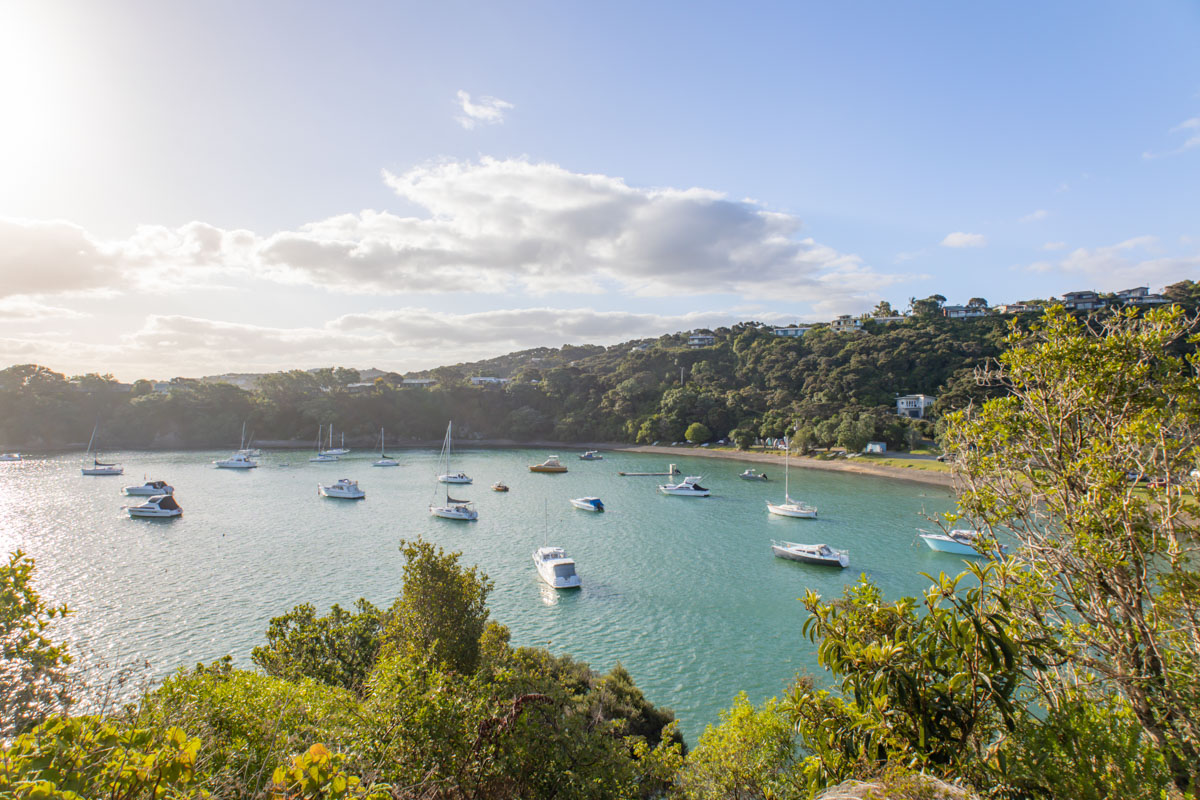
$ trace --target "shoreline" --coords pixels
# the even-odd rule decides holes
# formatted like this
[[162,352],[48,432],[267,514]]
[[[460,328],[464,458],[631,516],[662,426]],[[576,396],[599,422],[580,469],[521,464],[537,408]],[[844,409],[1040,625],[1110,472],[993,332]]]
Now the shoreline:
[[[756,464],[770,464],[782,470],[782,452],[766,450],[749,451],[633,444],[617,442],[567,442],[543,440],[522,441],[506,439],[462,440],[456,449],[542,448],[564,452],[589,449],[730,460]],[[828,461],[805,456],[793,456],[790,463],[793,468],[810,469],[868,475],[948,488],[954,487],[951,472],[919,470],[855,460]],[[312,442],[292,440],[261,440],[254,443],[257,447],[299,450],[312,448]],[[209,447],[150,447],[105,449],[112,458],[123,449],[151,451],[196,451],[225,449],[221,445]],[[437,449],[442,444],[440,440],[398,442],[389,444],[388,450]],[[46,449],[42,453],[65,453],[81,449],[72,447]],[[362,451],[370,451],[368,447],[349,444]]]

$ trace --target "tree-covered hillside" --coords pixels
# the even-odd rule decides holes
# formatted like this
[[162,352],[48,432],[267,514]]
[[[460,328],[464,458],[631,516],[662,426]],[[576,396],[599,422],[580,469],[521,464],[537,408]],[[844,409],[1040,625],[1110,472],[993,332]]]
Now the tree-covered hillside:
[[[85,442],[97,423],[105,447],[218,446],[237,442],[244,421],[257,440],[314,440],[319,425],[332,423],[351,440],[366,445],[386,426],[390,441],[438,439],[449,418],[466,437],[645,442],[682,440],[689,425],[702,422],[714,439],[732,436],[741,440],[781,436],[790,422],[801,422],[802,440],[811,446],[854,445],[876,438],[902,448],[908,437],[909,422],[894,415],[896,394],[923,393],[940,397],[938,411],[963,405],[972,397],[971,370],[997,355],[1008,322],[999,317],[970,320],[915,317],[888,326],[868,320],[861,331],[841,333],[820,325],[801,337],[777,337],[770,328],[749,322],[713,331],[715,345],[691,350],[684,333],[608,347],[595,346],[532,350],[482,362],[429,371],[438,384],[426,388],[403,385],[400,375],[388,375],[363,386],[356,370],[339,368],[260,375],[252,392],[221,382],[175,379],[165,387],[139,380],[130,391],[104,375],[69,378],[44,367],[23,364],[0,371],[0,443],[9,448],[38,449]],[[472,386],[469,377],[482,376],[510,378],[506,385]]]

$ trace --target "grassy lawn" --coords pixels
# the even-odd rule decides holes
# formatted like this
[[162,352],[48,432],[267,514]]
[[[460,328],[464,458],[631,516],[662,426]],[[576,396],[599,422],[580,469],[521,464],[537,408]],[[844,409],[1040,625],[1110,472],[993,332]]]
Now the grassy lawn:
[[901,468],[948,473],[951,469],[947,464],[931,459],[899,458],[873,455],[862,455],[852,460],[855,462]]

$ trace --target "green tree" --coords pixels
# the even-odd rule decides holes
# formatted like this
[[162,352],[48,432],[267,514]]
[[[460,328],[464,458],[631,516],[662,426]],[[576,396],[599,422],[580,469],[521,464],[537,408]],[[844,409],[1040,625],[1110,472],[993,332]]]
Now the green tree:
[[402,594],[389,610],[389,618],[385,631],[385,642],[398,652],[431,657],[459,674],[473,674],[479,662],[480,639],[488,623],[487,597],[494,585],[477,567],[465,568],[459,563],[461,552],[448,552],[419,538],[414,541],[402,541],[399,548],[405,557]]
[[729,435],[732,440],[740,450],[750,450],[757,440],[757,434],[753,429],[746,427],[739,427],[731,431]]
[[65,645],[56,644],[47,636],[51,625],[69,612],[65,605],[53,606],[44,601],[33,586],[35,563],[19,550],[10,555],[7,564],[0,564],[0,740],[22,733],[50,715],[64,710],[72,703],[65,671],[71,660]]
[[695,422],[688,427],[685,433],[685,437],[688,441],[696,444],[707,442],[712,439],[712,434],[708,427],[700,422]]
[[267,633],[267,644],[253,648],[252,661],[269,675],[291,680],[306,677],[351,690],[359,690],[374,665],[380,645],[384,619],[384,613],[363,598],[355,602],[355,614],[335,604],[327,616],[317,617],[312,604],[298,605],[285,615],[271,619]]
[[[1061,655],[1081,682],[1093,678],[1122,692],[1146,734],[1168,758],[1178,787],[1200,788],[1200,534],[1189,475],[1200,456],[1200,358],[1179,353],[1194,324],[1177,308],[1153,310],[1142,316],[1130,309],[1100,321],[1079,321],[1060,307],[1051,308],[1028,332],[1014,326],[998,364],[980,378],[1004,391],[1004,396],[951,416],[945,440],[963,490],[959,500],[964,514],[987,527],[1004,526],[1033,555],[1028,570],[1010,585],[1010,602],[1024,623],[1061,643]],[[1162,478],[1162,484],[1133,485],[1126,477],[1131,473]],[[1041,687],[1051,696],[1070,684],[1060,678]]]

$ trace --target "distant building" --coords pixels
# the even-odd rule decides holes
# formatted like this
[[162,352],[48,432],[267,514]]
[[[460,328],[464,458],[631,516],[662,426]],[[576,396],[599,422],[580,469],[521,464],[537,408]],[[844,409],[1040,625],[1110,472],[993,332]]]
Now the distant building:
[[943,316],[953,319],[976,318],[987,316],[991,314],[990,310],[983,306],[956,306],[947,305],[942,307]]
[[789,337],[799,337],[811,330],[811,326],[801,326],[792,324],[784,327],[777,327],[773,329],[773,335]]
[[1093,291],[1077,291],[1063,294],[1063,305],[1067,310],[1076,311],[1093,310],[1101,307],[1103,304],[1097,293]]
[[843,333],[860,330],[862,326],[862,319],[858,317],[853,317],[850,315],[840,315],[830,323],[832,330]]
[[1159,294],[1150,294],[1148,287],[1138,287],[1119,291],[1116,294],[1117,300],[1127,305],[1144,306],[1163,304],[1170,302],[1167,298]]
[[993,310],[997,313],[1002,315],[1035,312],[1040,312],[1043,308],[1038,304],[1015,303],[1013,304],[1004,304],[996,306]]
[[511,382],[508,378],[475,376],[469,379],[471,384],[475,386],[501,386]]
[[868,319],[870,321],[881,324],[889,324],[906,321],[907,317],[900,315],[890,315],[888,316],[873,316]]
[[709,347],[715,345],[715,336],[710,334],[691,334],[688,339],[688,346],[693,349],[698,348]]
[[630,352],[638,352],[645,351],[649,349],[651,345],[648,343],[641,343],[633,345],[630,349]]
[[152,384],[152,389],[154,393],[166,395],[170,392],[172,385],[169,381],[157,381]]
[[437,380],[433,378],[404,378],[401,385],[407,387],[415,387],[424,388],[432,386],[436,384]]
[[887,446],[886,442],[872,441],[867,444],[864,452],[869,453],[882,454],[887,452]]
[[901,416],[920,419],[925,417],[925,412],[935,404],[935,397],[919,394],[902,396],[897,398],[897,414]]
[[366,391],[374,387],[375,385],[374,381],[363,381],[359,382],[351,383],[345,385],[345,388],[348,393],[355,394]]

